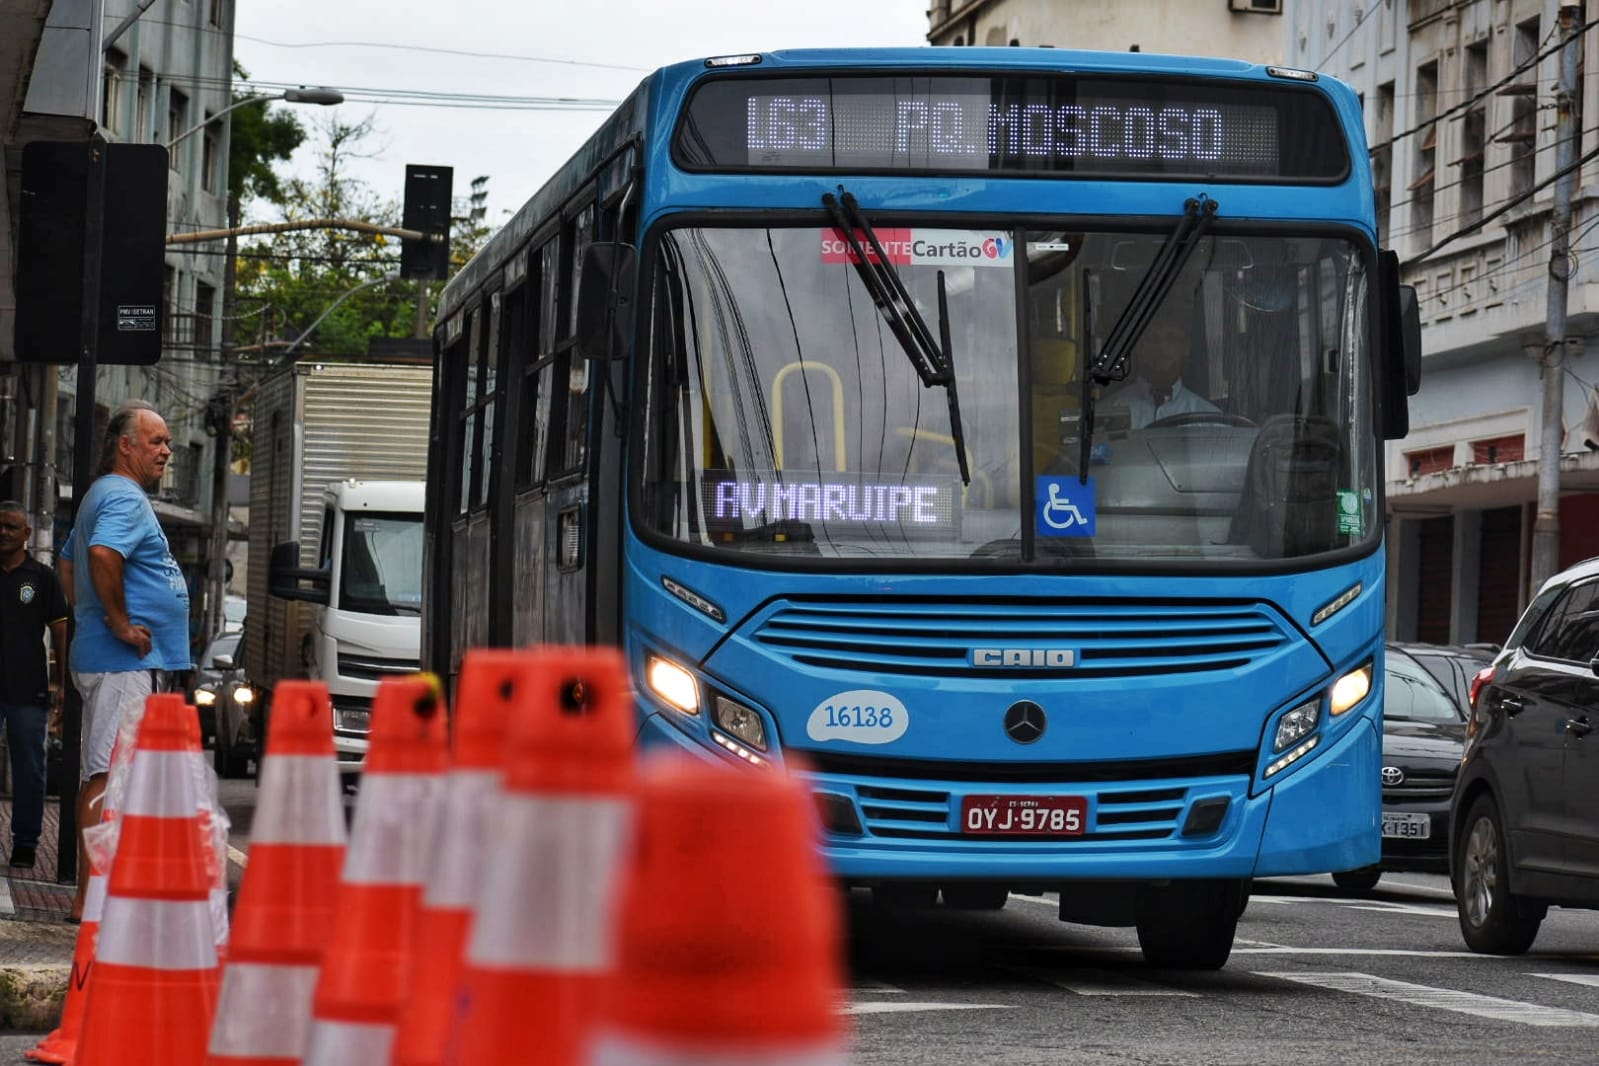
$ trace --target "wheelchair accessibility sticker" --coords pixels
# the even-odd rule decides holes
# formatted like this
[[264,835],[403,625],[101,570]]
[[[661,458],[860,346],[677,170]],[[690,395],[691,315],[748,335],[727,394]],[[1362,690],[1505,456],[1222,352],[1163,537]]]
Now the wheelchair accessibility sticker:
[[1036,532],[1038,536],[1057,537],[1091,537],[1095,535],[1096,520],[1095,499],[1095,479],[1091,477],[1084,483],[1076,477],[1041,476],[1037,478],[1037,495]]

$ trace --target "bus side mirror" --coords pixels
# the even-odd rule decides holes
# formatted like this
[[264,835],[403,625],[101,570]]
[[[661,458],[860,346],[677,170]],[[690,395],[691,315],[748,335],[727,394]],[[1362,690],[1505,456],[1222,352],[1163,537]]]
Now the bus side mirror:
[[[330,604],[331,571],[324,569],[303,569],[299,567],[300,544],[291,541],[279,544],[272,549],[269,559],[269,591],[272,596],[284,599],[304,601],[324,605]],[[311,588],[301,587],[300,581],[309,581]]]
[[595,242],[586,249],[581,266],[577,298],[576,346],[581,355],[591,360],[613,360],[623,356],[633,331],[633,297],[636,273],[636,248],[621,242]]
[[1400,269],[1397,254],[1385,249],[1378,256],[1378,304],[1381,316],[1379,335],[1382,350],[1377,388],[1380,395],[1381,435],[1384,440],[1401,439],[1409,433],[1408,397],[1420,389],[1421,349],[1419,311],[1414,287],[1400,284]]

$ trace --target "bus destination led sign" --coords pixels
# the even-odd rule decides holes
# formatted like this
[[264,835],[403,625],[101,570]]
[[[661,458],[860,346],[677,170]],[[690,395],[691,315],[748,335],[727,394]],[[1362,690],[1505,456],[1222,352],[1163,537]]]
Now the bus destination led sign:
[[891,530],[901,534],[950,536],[955,532],[959,483],[947,477],[927,476],[910,481],[887,481],[868,475],[846,473],[818,476],[813,473],[750,475],[708,473],[702,484],[703,504],[711,530],[748,530],[806,525],[819,537],[824,528],[840,536]]
[[684,165],[720,169],[752,169],[950,172],[1007,171],[1129,176],[1195,176],[1249,180],[1337,180],[1348,172],[1349,160],[1328,102],[1313,90],[1148,79],[913,77],[884,75],[880,77],[725,79],[702,84],[689,104],[676,149]]

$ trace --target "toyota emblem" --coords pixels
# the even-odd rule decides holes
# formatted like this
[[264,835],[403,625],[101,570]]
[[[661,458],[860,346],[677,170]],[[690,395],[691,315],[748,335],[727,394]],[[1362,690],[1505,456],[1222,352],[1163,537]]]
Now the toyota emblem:
[[1405,779],[1404,773],[1400,768],[1392,766],[1383,766],[1381,770],[1381,781],[1384,786],[1390,787],[1397,786],[1403,783]]
[[1007,735],[1014,741],[1020,744],[1030,744],[1038,740],[1046,730],[1047,718],[1042,707],[1032,701],[1021,701],[1010,706],[1005,713],[1004,726]]

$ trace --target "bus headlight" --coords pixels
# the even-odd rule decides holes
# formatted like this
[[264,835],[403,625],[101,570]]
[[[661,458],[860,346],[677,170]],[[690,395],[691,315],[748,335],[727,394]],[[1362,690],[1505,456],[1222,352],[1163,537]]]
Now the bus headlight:
[[715,695],[713,715],[716,726],[745,744],[764,752],[767,747],[763,721],[756,711],[724,696]]
[[247,685],[240,685],[233,691],[233,698],[236,703],[246,705],[252,703],[255,698],[255,694],[252,688]]
[[698,689],[694,676],[681,666],[664,658],[651,655],[646,660],[646,683],[653,693],[672,707],[686,714],[699,715]]
[[1273,752],[1280,752],[1288,748],[1305,736],[1314,731],[1319,720],[1319,707],[1320,697],[1291,709],[1279,719],[1273,743]]
[[1370,661],[1358,668],[1344,675],[1334,682],[1329,691],[1330,713],[1334,716],[1341,715],[1357,705],[1368,695],[1372,687],[1374,668]]
[[217,696],[214,690],[202,688],[197,690],[194,695],[194,703],[199,707],[209,707],[215,704]]

